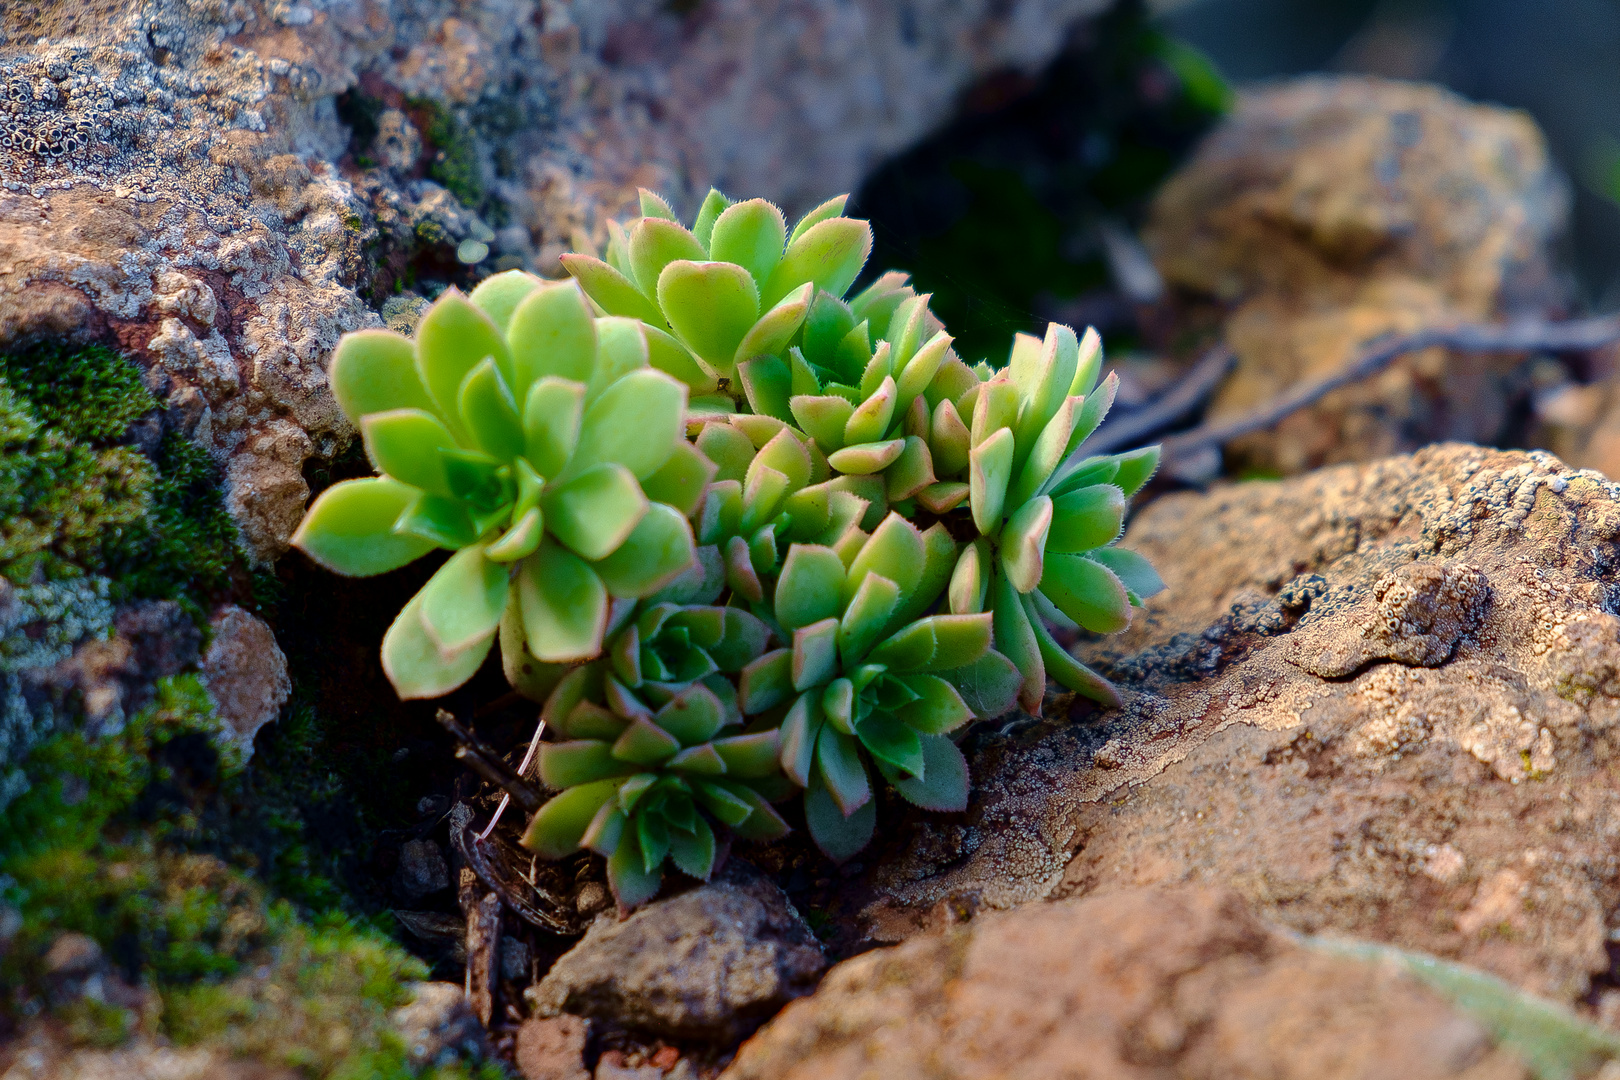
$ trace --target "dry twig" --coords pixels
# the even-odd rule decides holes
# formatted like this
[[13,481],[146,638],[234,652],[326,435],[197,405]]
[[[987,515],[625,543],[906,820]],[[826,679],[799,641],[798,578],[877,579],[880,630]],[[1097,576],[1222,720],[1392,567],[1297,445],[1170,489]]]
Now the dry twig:
[[503,789],[527,812],[531,813],[539,809],[544,800],[540,793],[522,779],[505,761],[500,754],[483,743],[448,711],[439,708],[434,719],[457,740],[456,757],[485,780]]
[[1399,356],[1437,346],[1465,352],[1541,352],[1564,353],[1591,351],[1620,339],[1620,316],[1606,316],[1560,322],[1523,320],[1503,325],[1473,324],[1427,329],[1404,335],[1386,335],[1367,344],[1350,364],[1328,376],[1292,387],[1263,406],[1235,419],[1210,423],[1165,440],[1163,447],[1166,463],[1212,448],[1217,448],[1238,437],[1269,428],[1297,410],[1312,405],[1333,390],[1367,378],[1383,370]]
[[1147,406],[1104,425],[1077,450],[1076,459],[1138,445],[1146,438],[1166,428],[1204,402],[1213,392],[1235,363],[1237,357],[1227,345],[1219,344],[1207,350],[1191,369],[1168,391]]

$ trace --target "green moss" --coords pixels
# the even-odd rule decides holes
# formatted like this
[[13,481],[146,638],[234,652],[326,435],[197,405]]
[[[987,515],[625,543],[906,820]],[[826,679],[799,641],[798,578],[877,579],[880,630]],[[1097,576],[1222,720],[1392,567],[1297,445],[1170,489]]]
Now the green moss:
[[233,524],[223,505],[218,470],[206,451],[176,432],[165,435],[152,462],[131,446],[116,445],[133,422],[157,407],[133,364],[107,349],[45,346],[0,356],[0,574],[19,584],[40,575],[52,580],[99,574],[112,580],[112,599],[173,598],[199,619],[247,573]]
[[157,473],[147,511],[135,527],[123,530],[103,548],[102,565],[130,597],[175,598],[196,615],[202,615],[216,598],[231,589],[235,579],[246,576],[246,563],[239,546],[236,528],[224,506],[218,468],[204,448],[172,431],[164,436],[157,453]]
[[408,101],[411,108],[421,114],[423,135],[434,151],[428,167],[428,175],[466,205],[475,208],[482,204],[486,194],[481,163],[476,150],[474,132],[450,109],[432,99],[419,98]]
[[142,382],[138,370],[120,355],[102,346],[74,347],[47,344],[10,356],[0,355],[0,375],[15,393],[28,401],[40,424],[57,430],[75,442],[109,442],[121,439],[134,421],[158,406]]
[[[197,740],[217,728],[206,693],[193,675],[161,682],[157,698],[117,735],[92,742],[69,731],[39,746],[25,764],[33,786],[0,815],[0,901],[21,913],[21,927],[0,959],[0,984],[22,989],[0,1005],[14,1009],[41,987],[43,953],[63,930],[94,937],[130,980],[149,984],[161,996],[161,1033],[182,1045],[212,1045],[321,1078],[489,1078],[505,1075],[499,1067],[415,1069],[388,1021],[388,1012],[409,1000],[409,983],[427,976],[425,967],[375,929],[337,911],[306,918],[286,899],[275,900],[258,876],[215,855],[185,848],[205,834],[184,789],[239,785],[249,775],[227,759],[212,775],[192,776]],[[81,1002],[64,1007],[59,1017],[73,1038],[88,1045],[117,1045],[142,1019],[117,1007]]]

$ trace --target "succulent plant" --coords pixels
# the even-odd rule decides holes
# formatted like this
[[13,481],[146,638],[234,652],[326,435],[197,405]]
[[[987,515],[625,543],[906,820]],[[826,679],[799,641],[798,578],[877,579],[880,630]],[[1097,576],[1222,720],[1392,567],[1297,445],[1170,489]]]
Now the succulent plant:
[[[956,460],[965,445],[967,508],[979,537],[965,547],[953,571],[948,594],[953,613],[993,612],[996,647],[1016,664],[1024,679],[1020,699],[1025,709],[1038,714],[1048,675],[1074,691],[1112,705],[1119,701],[1113,687],[1060,646],[1045,625],[1048,620],[1100,633],[1115,633],[1128,627],[1132,609],[1164,585],[1145,558],[1113,545],[1122,532],[1126,500],[1151,478],[1160,457],[1157,447],[1109,457],[1068,460],[1104,418],[1117,391],[1116,375],[1096,386],[1102,357],[1098,335],[1088,330],[1082,343],[1068,327],[1051,324],[1043,341],[1022,333],[1015,339],[1008,366],[963,394],[951,411],[942,399],[930,429],[936,441],[935,457]],[[965,439],[959,416],[972,415]],[[925,491],[918,499],[927,506],[932,494]]]
[[[868,763],[914,805],[933,810],[961,810],[967,805],[968,779],[966,760],[947,736],[977,715],[996,715],[1012,705],[1020,678],[1010,662],[991,651],[991,615],[926,615],[944,589],[956,559],[957,544],[941,524],[923,532],[893,512],[856,549],[843,551],[817,544],[792,543],[775,586],[772,607],[776,624],[791,645],[765,653],[741,671],[737,698],[744,714],[781,723],[780,761],[785,774],[804,790],[805,816],[813,839],[831,858],[845,860],[869,842],[876,821]],[[958,685],[968,684],[971,706]]]
[[[735,203],[711,189],[689,230],[681,224],[667,204],[651,192],[641,191],[642,217],[613,229],[605,260],[582,254],[564,255],[563,264],[604,312],[645,321],[652,364],[681,378],[699,395],[711,395],[723,387],[734,397],[740,394],[737,365],[759,355],[780,355],[799,331],[817,291],[841,297],[860,273],[873,244],[868,223],[841,216],[848,196],[831,199],[804,216],[789,233],[780,209],[760,198]],[[709,406],[727,409],[723,401]]]
[[[543,719],[559,739],[540,748],[538,770],[542,782],[559,792],[537,811],[522,842],[545,858],[558,859],[583,847],[606,857],[610,887],[622,905],[632,908],[658,892],[666,857],[688,875],[707,880],[716,862],[717,830],[751,840],[776,840],[789,828],[769,801],[792,793],[777,767],[780,733],[775,728],[738,732],[724,702],[702,681],[692,681],[654,710],[619,684],[606,664],[579,666],[563,678],[547,701]],[[668,624],[668,612],[654,616]]]
[[714,467],[684,436],[688,387],[649,365],[645,330],[635,319],[596,318],[578,287],[511,271],[486,280],[469,297],[449,289],[426,313],[413,340],[379,329],[345,335],[334,354],[329,377],[338,403],[360,430],[378,477],[336,483],[313,503],[292,541],[319,563],[339,573],[361,576],[393,571],[437,548],[455,552],[399,614],[382,641],[383,667],[402,698],[439,696],[472,677],[499,634],[509,672],[535,661],[551,664],[588,660],[600,653],[613,601],[651,596],[692,566],[696,554],[688,516],[700,502]]

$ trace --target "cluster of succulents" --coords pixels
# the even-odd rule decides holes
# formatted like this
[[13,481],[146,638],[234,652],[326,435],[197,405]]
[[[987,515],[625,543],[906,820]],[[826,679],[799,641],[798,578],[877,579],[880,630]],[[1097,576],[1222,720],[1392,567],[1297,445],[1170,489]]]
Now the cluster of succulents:
[[329,376],[339,403],[360,429],[379,476],[335,484],[313,503],[294,543],[332,571],[383,574],[439,548],[453,553],[397,618],[383,641],[383,667],[402,697],[438,697],[468,680],[498,641],[508,679],[544,704],[538,779],[555,794],[530,821],[524,843],[549,859],[587,848],[604,856],[619,901],[632,907],[658,892],[664,862],[706,879],[723,836],[769,841],[789,829],[779,806],[801,798],[804,825],[826,855],[845,861],[872,839],[879,784],[924,810],[955,811],[968,805],[968,765],[955,740],[970,722],[1021,707],[1039,713],[1048,678],[1105,704],[1117,701],[1113,687],[1074,658],[1052,631],[1115,633],[1162,583],[1144,558],[1117,547],[1127,501],[1154,473],[1158,450],[1076,459],[1114,399],[1096,335],[1053,324],[1043,339],[1018,334],[1005,367],[966,363],[905,274],[887,273],[847,300],[872,246],[868,224],[843,216],[844,198],[827,201],[790,229],[776,206],[709,193],[690,229],[658,197],[643,193],[641,218],[613,228],[605,257],[565,255],[572,281],[548,282],[514,270],[489,278],[466,297],[451,289],[425,315],[414,341],[382,330],[347,335],[337,349]]

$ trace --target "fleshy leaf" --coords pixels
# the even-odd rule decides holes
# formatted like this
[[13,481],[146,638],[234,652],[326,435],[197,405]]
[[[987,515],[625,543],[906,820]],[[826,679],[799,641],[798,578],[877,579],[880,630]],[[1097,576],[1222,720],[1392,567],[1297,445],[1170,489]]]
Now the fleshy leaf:
[[365,415],[405,408],[434,412],[436,407],[423,386],[416,365],[415,346],[409,339],[388,330],[369,329],[345,334],[334,351],[328,375],[333,393],[346,416],[356,423]]
[[738,363],[759,355],[776,355],[783,351],[802,325],[811,293],[811,286],[807,284],[790,293],[768,310],[764,312],[740,342],[734,354],[734,360]]
[[968,500],[971,492],[970,484],[963,482],[942,482],[930,485],[915,494],[916,501],[930,512],[942,516]]
[[522,843],[543,858],[555,860],[563,858],[577,850],[586,830],[599,810],[617,797],[620,781],[615,778],[572,787],[551,799],[539,809],[525,834]]
[[612,463],[624,465],[638,480],[652,475],[668,461],[676,440],[684,434],[687,388],[671,376],[650,367],[629,373],[607,387],[585,410],[574,455],[560,478],[565,479],[597,464]]
[[1125,511],[1125,497],[1119,488],[1111,484],[1099,484],[1068,492],[1052,500],[1053,511],[1051,527],[1045,547],[1050,552],[1075,553],[1102,547],[1113,542],[1120,535]]
[[846,427],[856,409],[846,398],[835,395],[823,396],[799,395],[790,398],[789,407],[798,425],[820,445],[824,452],[831,453],[843,447]]
[[430,493],[448,497],[453,495],[440,451],[457,449],[457,443],[449,428],[434,414],[423,410],[401,409],[369,415],[360,422],[368,457],[377,468],[395,480]]
[[876,803],[868,802],[846,817],[817,771],[812,776],[804,797],[806,823],[812,838],[823,853],[836,863],[844,863],[868,845],[875,829]]
[[597,358],[598,340],[594,315],[579,285],[571,282],[545,283],[527,295],[512,313],[508,334],[513,357],[513,393],[522,402],[534,381],[550,375],[582,384],[589,381]]
[[638,320],[616,317],[605,317],[597,320],[598,346],[597,361],[588,380],[585,399],[587,407],[605,390],[632,372],[649,366],[649,353],[643,323]]
[[967,809],[969,790],[969,778],[967,762],[959,748],[948,738],[937,736],[921,738],[925,768],[922,778],[899,776],[892,780],[897,791],[908,801],[922,809],[940,812],[958,812]]
[[815,746],[824,719],[820,702],[821,692],[817,690],[801,694],[790,708],[780,728],[779,762],[786,775],[801,787],[808,786],[815,759]]
[[1135,552],[1115,547],[1106,547],[1089,552],[1089,557],[1112,571],[1137,599],[1146,599],[1166,589],[1165,583],[1146,558]]
[[731,205],[731,200],[712,186],[700,206],[691,230],[698,241],[707,249],[710,243],[715,222],[723,211]]
[[925,674],[913,674],[904,677],[903,681],[911,690],[919,695],[919,700],[903,707],[897,717],[908,726],[925,735],[943,735],[955,730],[972,719],[973,714],[955,687],[941,677]]
[[839,638],[840,653],[846,668],[860,661],[879,639],[890,615],[899,604],[900,590],[894,581],[877,573],[868,573],[848,605],[840,623]]
[[865,767],[860,759],[857,740],[836,730],[830,725],[824,725],[817,741],[817,771],[846,817],[871,799],[871,790]]
[[731,263],[698,262],[681,259],[668,263],[656,283],[659,302],[677,336],[696,356],[723,376],[732,373],[737,348],[759,317],[760,305],[757,287],[746,270]]
[[1009,429],[1003,428],[975,447],[970,454],[970,505],[975,525],[983,535],[992,535],[1000,527],[1015,449],[1013,432]]
[[793,544],[789,549],[778,580],[775,596],[775,611],[778,622],[784,629],[791,630],[840,614],[843,601],[842,597],[845,569],[837,554],[829,548],[817,545]]
[[787,237],[787,229],[780,209],[763,199],[753,199],[733,204],[720,214],[714,225],[709,247],[709,258],[735,263],[748,270],[762,291],[772,272],[782,257]]
[[1053,517],[1053,504],[1050,498],[1041,496],[1019,507],[1009,518],[1001,538],[1001,552],[1002,568],[1015,588],[1021,593],[1029,593],[1041,582],[1043,557]]
[[963,422],[954,404],[947,398],[935,407],[931,420],[929,439],[931,452],[934,460],[936,475],[943,478],[958,478],[968,466],[971,441],[969,429]]
[[844,447],[828,456],[828,462],[833,468],[850,475],[864,476],[880,472],[896,461],[904,451],[905,439],[894,439],[883,442],[857,444]]
[[648,360],[651,367],[665,372],[686,385],[694,396],[713,394],[719,387],[718,377],[711,368],[698,359],[677,339],[663,330],[650,324],[643,324],[643,330],[648,348]]
[[755,447],[745,434],[729,424],[713,422],[704,424],[694,444],[717,466],[714,480],[718,482],[743,480],[756,452]]
[[841,297],[857,278],[871,251],[873,235],[867,222],[846,218],[829,218],[810,227],[790,243],[761,295],[764,306],[769,307],[795,288],[807,281],[837,297]]
[[917,435],[907,435],[902,453],[885,472],[888,498],[891,504],[915,497],[935,483],[936,479],[933,468],[931,455],[925,440]]
[[792,375],[788,364],[778,357],[770,355],[758,355],[736,364],[735,371],[751,409],[757,414],[786,424],[791,418]]
[[653,503],[620,545],[604,558],[594,563],[594,568],[611,594],[616,597],[642,598],[658,592],[695,563],[696,551],[689,521],[676,509],[663,503]]
[[672,219],[656,217],[640,219],[629,230],[629,262],[637,285],[648,296],[656,296],[661,272],[673,261],[704,262],[710,257],[689,231]]
[[725,763],[727,775],[742,778],[756,778],[769,776],[776,772],[780,747],[780,730],[773,728],[764,731],[718,739],[712,743],[714,750]]
[[431,638],[421,617],[422,597],[420,592],[405,605],[384,636],[381,653],[383,670],[402,700],[439,697],[462,685],[475,674],[490,650],[495,636],[492,632],[482,641],[452,654],[445,654]]
[[327,569],[350,576],[368,576],[384,573],[408,564],[434,548],[434,543],[412,535],[395,533],[392,527],[418,494],[416,489],[384,477],[343,481],[325,490],[312,504],[290,542]]
[[462,386],[459,401],[460,415],[476,446],[498,460],[507,461],[526,453],[523,427],[515,400],[492,359],[487,358],[469,373]]
[[972,664],[939,672],[939,676],[956,687],[964,702],[979,719],[993,719],[1011,711],[1017,704],[1023,678],[1016,666],[1005,656],[992,648]]
[[520,610],[529,650],[541,661],[562,662],[589,659],[600,653],[608,615],[608,598],[605,586],[588,564],[559,545],[544,541],[537,552],[521,563],[517,583]]
[[694,684],[681,692],[660,708],[654,719],[658,725],[675,737],[685,746],[693,746],[710,740],[725,724],[725,712],[722,704],[712,691],[700,684]]
[[1040,716],[1046,683],[1044,663],[1021,596],[1003,574],[995,573],[990,588],[995,648],[1016,666],[1022,678],[1018,701],[1026,711],[1036,716]]
[[507,333],[514,310],[530,293],[544,284],[541,279],[524,271],[514,269],[489,276],[474,289],[467,298],[485,313],[502,333]]
[[556,477],[567,463],[577,443],[584,409],[585,387],[582,383],[549,376],[535,381],[527,392],[523,415],[527,460],[542,477]]
[[1112,571],[1085,556],[1049,552],[1045,561],[1045,570],[1039,588],[1057,608],[1084,628],[1096,633],[1114,633],[1126,628],[1130,621],[1131,605],[1124,585]]
[[738,681],[739,706],[745,714],[752,715],[762,712],[788,699],[792,691],[792,651],[784,648],[766,653],[743,668]]
[[876,391],[866,398],[854,411],[846,425],[843,443],[848,445],[881,441],[888,431],[895,412],[897,389],[893,376],[885,376]]
[[1119,469],[1112,482],[1122,490],[1127,499],[1141,489],[1156,473],[1160,461],[1161,451],[1160,446],[1151,446],[1115,456]]
[[1109,707],[1117,707],[1122,703],[1113,685],[1076,659],[1056,642],[1040,618],[1032,596],[1025,598],[1026,612],[1048,676],[1069,689]]
[[548,487],[541,500],[548,532],[583,558],[593,561],[603,559],[622,544],[648,512],[649,504],[631,472],[622,465],[602,464],[586,470],[564,483]]
[[661,870],[655,868],[649,872],[644,866],[643,853],[635,830],[627,829],[619,845],[607,863],[608,882],[618,903],[625,908],[635,908],[656,897],[662,882]]
[[422,383],[437,406],[440,414],[460,439],[467,435],[459,418],[459,395],[461,386],[468,373],[487,357],[493,357],[497,366],[510,379],[512,372],[512,359],[505,337],[485,313],[470,303],[464,295],[452,286],[431,306],[418,325],[416,339],[416,361]]
[[897,513],[892,512],[884,518],[850,566],[844,581],[843,598],[850,602],[869,573],[880,574],[896,584],[901,594],[908,594],[920,581],[926,560],[926,545],[922,536],[915,526]]
[[472,647],[489,637],[498,627],[506,605],[509,581],[508,569],[504,564],[487,560],[483,547],[470,547],[457,552],[436,572],[419,593],[423,623],[429,635],[444,655],[452,655]]
[[569,274],[576,279],[587,295],[607,314],[640,319],[654,326],[663,325],[665,320],[656,303],[645,294],[625,275],[607,263],[593,257],[579,254],[565,254],[559,259]]
[[795,226],[788,242],[797,241],[809,229],[820,222],[842,215],[849,197],[847,193],[829,199],[804,215]]
[[675,737],[646,717],[636,717],[612,746],[612,756],[620,761],[631,762],[640,765],[655,765],[666,761],[680,751],[680,743]]
[[793,637],[791,674],[794,691],[802,691],[825,683],[837,673],[838,667],[837,635],[839,627],[838,619],[829,617],[796,630]]
[[567,741],[542,743],[539,751],[537,773],[541,781],[550,788],[565,789],[613,777],[625,777],[637,771],[634,767],[612,756],[610,743],[591,739],[576,739]]
[[714,474],[715,466],[698,448],[683,439],[676,441],[669,460],[655,472],[641,481],[643,491],[651,501],[669,504],[687,516],[697,512],[708,484]]
[[981,538],[963,549],[956,563],[947,591],[949,611],[958,615],[974,614],[985,610],[985,603],[991,571],[989,545]]
[[693,830],[671,830],[669,838],[669,856],[678,868],[689,876],[706,881],[711,876],[716,854],[715,839],[712,829],[702,818],[696,818]]

